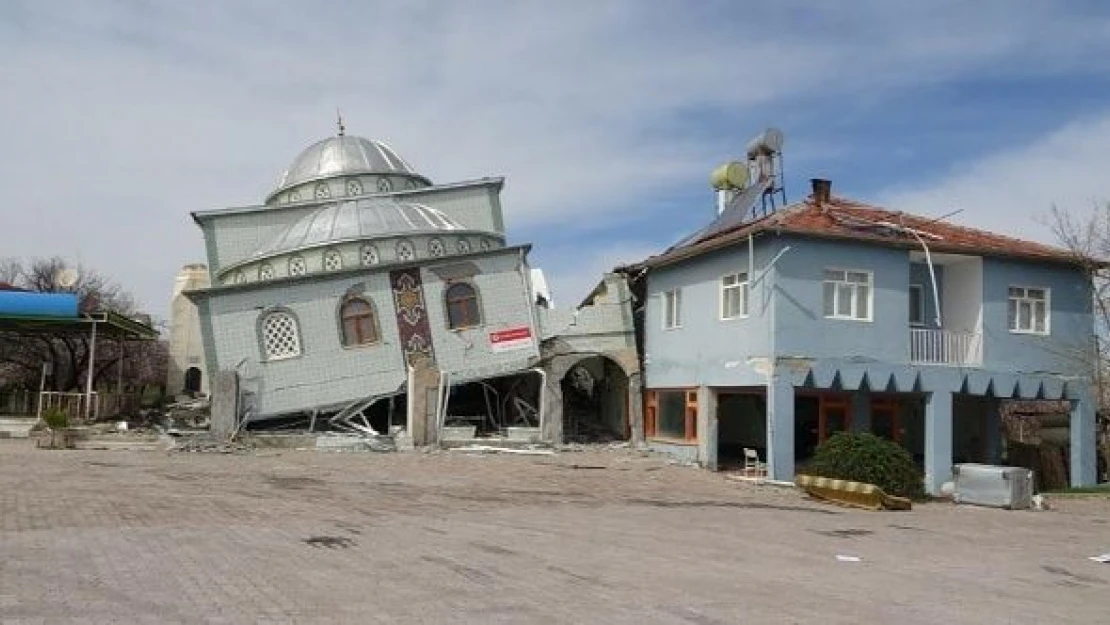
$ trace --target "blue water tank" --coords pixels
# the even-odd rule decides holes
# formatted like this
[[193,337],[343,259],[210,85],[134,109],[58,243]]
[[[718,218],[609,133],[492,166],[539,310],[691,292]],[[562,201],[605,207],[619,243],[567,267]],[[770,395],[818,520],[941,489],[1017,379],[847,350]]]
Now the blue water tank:
[[38,293],[14,291],[0,291],[0,315],[10,315],[32,317],[78,317],[78,296],[74,294]]

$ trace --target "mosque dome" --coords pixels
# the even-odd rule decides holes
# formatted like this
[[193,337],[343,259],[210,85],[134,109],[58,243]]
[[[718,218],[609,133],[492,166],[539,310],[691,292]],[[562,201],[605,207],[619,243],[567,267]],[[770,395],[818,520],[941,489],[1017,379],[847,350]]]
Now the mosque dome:
[[330,178],[359,174],[397,175],[415,179],[423,186],[432,184],[429,180],[415,171],[412,166],[385,143],[356,136],[340,134],[317,142],[304,149],[283,173],[276,187],[267,198],[267,202],[283,191],[308,182]]

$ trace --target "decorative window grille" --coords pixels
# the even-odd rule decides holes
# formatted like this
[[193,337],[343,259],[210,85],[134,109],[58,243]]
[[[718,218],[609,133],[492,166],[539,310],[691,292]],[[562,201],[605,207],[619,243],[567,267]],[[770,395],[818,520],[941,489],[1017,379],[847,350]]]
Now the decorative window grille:
[[471,252],[471,245],[469,240],[464,238],[460,238],[457,242],[457,249],[460,254],[465,254]]
[[437,257],[443,256],[446,252],[445,247],[442,241],[438,238],[434,238],[429,241],[429,252],[432,256]]
[[273,311],[266,314],[262,322],[262,342],[266,360],[278,360],[296,357],[301,354],[301,346],[297,322],[293,315],[284,311]]
[[315,188],[315,199],[326,199],[331,197],[331,193],[330,188],[326,183],[318,183]]
[[482,239],[479,244],[482,251],[489,251],[491,248],[491,242],[487,239]]
[[359,297],[349,299],[343,303],[340,314],[342,330],[342,341],[344,346],[355,346],[372,344],[381,340],[374,306],[369,300]]
[[258,280],[268,280],[273,279],[274,275],[273,267],[268,264],[264,264],[259,267],[258,272]]
[[324,269],[327,271],[336,271],[342,269],[343,263],[341,253],[337,250],[328,250],[324,256]]
[[377,188],[379,192],[386,193],[392,191],[393,187],[392,183],[390,179],[385,177],[382,177],[377,179]]
[[415,257],[415,252],[413,244],[407,240],[398,241],[396,248],[397,259],[400,261],[412,261]]
[[290,276],[298,276],[306,274],[307,270],[306,264],[304,258],[300,256],[294,256],[289,259],[289,270],[288,272]]
[[364,266],[368,266],[378,264],[380,260],[378,250],[373,245],[367,244],[362,247],[360,254],[361,264]]
[[348,196],[355,196],[363,194],[363,187],[361,181],[357,179],[349,179],[346,183],[346,190]]

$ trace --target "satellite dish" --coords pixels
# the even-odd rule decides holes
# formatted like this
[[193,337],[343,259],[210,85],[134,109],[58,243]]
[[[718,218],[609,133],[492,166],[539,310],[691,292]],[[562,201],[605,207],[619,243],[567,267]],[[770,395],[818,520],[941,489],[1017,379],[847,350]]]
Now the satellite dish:
[[55,283],[62,288],[72,288],[77,282],[79,277],[77,272],[75,269],[66,267],[58,271],[55,276]]
[[750,174],[748,165],[737,161],[733,161],[721,165],[714,170],[710,177],[711,186],[715,189],[720,190],[739,190],[746,187],[750,179]]

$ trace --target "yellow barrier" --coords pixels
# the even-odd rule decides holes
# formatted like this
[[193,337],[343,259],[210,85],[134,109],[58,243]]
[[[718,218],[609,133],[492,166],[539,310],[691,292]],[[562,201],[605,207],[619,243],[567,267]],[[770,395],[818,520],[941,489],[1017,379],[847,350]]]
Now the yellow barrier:
[[886,494],[881,488],[872,484],[816,476],[798,475],[795,482],[797,486],[813,497],[838,504],[874,510],[886,509],[893,510],[909,510],[913,505],[909,499]]

